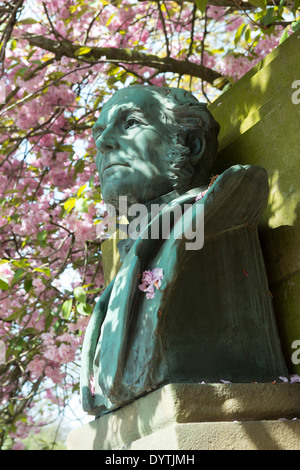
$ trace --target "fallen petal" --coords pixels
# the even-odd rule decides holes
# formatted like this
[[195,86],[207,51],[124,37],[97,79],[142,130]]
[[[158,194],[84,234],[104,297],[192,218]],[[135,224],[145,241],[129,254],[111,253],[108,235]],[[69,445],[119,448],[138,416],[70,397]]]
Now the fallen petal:
[[290,382],[293,383],[300,383],[300,376],[296,374],[292,374],[294,375],[290,375]]
[[289,382],[289,379],[287,377],[283,377],[281,376],[278,378],[284,382]]
[[199,199],[200,201],[206,194],[208,190],[204,190],[206,191],[202,191],[196,196],[195,201],[196,203]]

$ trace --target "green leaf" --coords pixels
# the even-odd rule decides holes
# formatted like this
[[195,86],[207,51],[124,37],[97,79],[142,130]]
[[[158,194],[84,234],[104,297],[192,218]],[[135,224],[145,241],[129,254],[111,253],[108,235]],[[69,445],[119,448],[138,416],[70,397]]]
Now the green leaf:
[[110,17],[107,22],[106,25],[107,28],[115,16],[116,14],[116,12],[114,12]]
[[74,208],[76,199],[72,197],[73,198],[69,198],[64,204],[64,209],[68,211],[66,212],[69,212]]
[[86,292],[88,294],[92,294],[97,293],[103,290],[103,287],[98,287],[100,288],[91,289]]
[[80,386],[79,383],[75,383],[77,384],[73,385],[72,390],[72,394],[73,394],[78,391],[80,390]]
[[46,317],[45,321],[45,325],[44,327],[45,331],[46,331],[51,327],[54,317],[50,312]]
[[9,413],[13,416],[14,412],[14,405],[13,403],[9,403],[8,405],[8,409]]
[[296,21],[291,24],[292,29],[294,32],[298,30],[300,27],[300,19]]
[[93,190],[94,186],[94,181],[95,175],[92,175],[90,179],[89,180],[89,185]]
[[54,331],[57,332],[61,325],[62,321],[59,317],[54,324],[53,327]]
[[98,109],[99,106],[103,99],[103,97],[104,96],[100,95],[95,99],[95,101],[93,105],[93,109]]
[[18,415],[18,421],[20,420],[25,423],[27,422],[27,415],[25,414],[20,414],[22,415]]
[[64,302],[62,306],[62,317],[67,320],[68,320],[72,310],[72,306],[73,302],[72,299],[69,299]]
[[74,167],[74,172],[73,179],[75,179],[78,173],[83,173],[83,172],[85,168],[85,164],[83,159],[81,159],[77,161]]
[[247,28],[245,32],[245,39],[247,43],[252,42],[251,35],[251,33],[250,28]]
[[236,46],[240,40],[242,35],[243,35],[244,32],[247,27],[247,24],[241,24],[237,30],[235,35],[234,42]]
[[92,311],[93,311],[93,307],[90,305],[82,303],[79,303],[76,308],[77,308],[78,313],[82,315],[87,316],[91,315]]
[[0,289],[4,290],[8,290],[9,288],[9,284],[7,280],[8,279],[6,279],[1,276],[0,277]]
[[63,145],[59,145],[57,149],[58,151],[62,152],[66,151],[67,152],[73,152],[73,146],[70,144],[61,144]]
[[5,319],[5,320],[9,322],[12,321],[13,321],[21,317],[23,313],[23,312],[18,310],[15,312]]
[[75,207],[79,212],[83,212],[88,213],[88,204],[86,199],[84,198],[78,198],[75,203]]
[[38,22],[38,21],[32,18],[26,18],[22,20],[20,20],[16,23],[19,24],[28,25],[37,24]]
[[34,268],[34,271],[38,272],[42,272],[44,274],[49,277],[51,277],[51,272],[49,268],[48,267],[44,267],[42,268]]
[[42,232],[37,233],[36,237],[38,241],[43,242],[45,242],[47,238],[47,230],[43,230]]
[[29,53],[27,56],[27,61],[31,60],[30,59],[36,51],[34,48],[33,48]]
[[16,280],[20,279],[20,278],[23,274],[25,272],[24,269],[20,268],[18,268],[15,273],[14,276],[14,280]]
[[272,7],[273,8],[268,8],[265,15],[263,16],[262,21],[263,25],[265,25],[266,26],[274,21],[274,8]]
[[37,329],[33,327],[28,327],[30,328],[24,328],[26,329],[22,330],[22,334],[23,332],[25,336],[30,335],[34,335],[36,336],[38,330]]
[[82,303],[85,304],[86,304],[86,294],[85,290],[81,287],[76,287],[74,290],[74,295],[76,299],[77,300]]
[[24,268],[29,267],[30,265],[30,264],[26,259],[22,259],[24,260],[12,261],[12,264],[17,267]]
[[24,282],[24,288],[27,293],[28,293],[31,288],[33,284],[33,283],[32,279],[26,279]]
[[209,0],[195,0],[196,5],[198,9],[199,9],[202,14],[204,14],[204,12],[205,12],[208,1]]
[[15,79],[19,76],[23,77],[28,70],[28,67],[23,67],[19,69],[18,69],[16,73],[15,74]]
[[91,47],[83,46],[79,48],[80,49],[75,50],[74,55],[77,56],[88,54],[91,50]]
[[87,185],[85,184],[83,185],[78,189],[77,194],[78,199],[84,191]]
[[285,40],[289,38],[289,35],[287,30],[286,28],[281,36],[279,43],[280,44],[282,44]]
[[108,72],[107,72],[109,76],[111,76],[115,77],[119,71],[120,69],[118,65],[117,65],[114,64],[110,66]]

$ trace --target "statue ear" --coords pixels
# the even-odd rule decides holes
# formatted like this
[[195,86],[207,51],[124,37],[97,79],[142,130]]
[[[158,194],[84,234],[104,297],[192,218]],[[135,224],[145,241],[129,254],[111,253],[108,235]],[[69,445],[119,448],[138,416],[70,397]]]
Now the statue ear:
[[198,164],[204,155],[206,151],[207,144],[206,142],[206,138],[204,134],[198,135],[200,134],[194,135],[196,134],[190,134],[187,140],[187,146],[189,147],[190,151],[189,157],[191,165],[195,166]]

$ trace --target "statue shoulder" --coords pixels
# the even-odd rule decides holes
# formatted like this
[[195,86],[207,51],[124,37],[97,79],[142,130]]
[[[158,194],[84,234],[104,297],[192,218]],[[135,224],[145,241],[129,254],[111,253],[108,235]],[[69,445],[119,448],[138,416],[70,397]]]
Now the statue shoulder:
[[226,170],[218,177],[214,186],[215,191],[218,188],[224,190],[234,190],[235,187],[240,189],[247,188],[247,189],[256,187],[261,189],[260,194],[261,195],[264,193],[268,193],[268,177],[267,173],[265,169],[259,166],[255,165],[242,165],[239,164],[232,166]]
[[269,192],[267,171],[263,168],[255,165],[234,165],[223,172],[209,189],[201,202],[204,204],[205,214],[205,231],[206,235],[211,235],[223,230],[244,224],[251,225],[257,225],[267,205]]

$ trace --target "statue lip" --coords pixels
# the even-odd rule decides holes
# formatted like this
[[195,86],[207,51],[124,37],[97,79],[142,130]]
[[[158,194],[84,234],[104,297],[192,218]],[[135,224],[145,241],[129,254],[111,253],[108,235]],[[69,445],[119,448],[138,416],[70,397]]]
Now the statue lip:
[[103,172],[104,171],[105,171],[110,168],[114,166],[122,166],[129,167],[129,164],[127,163],[115,162],[113,162],[109,164],[104,168]]

